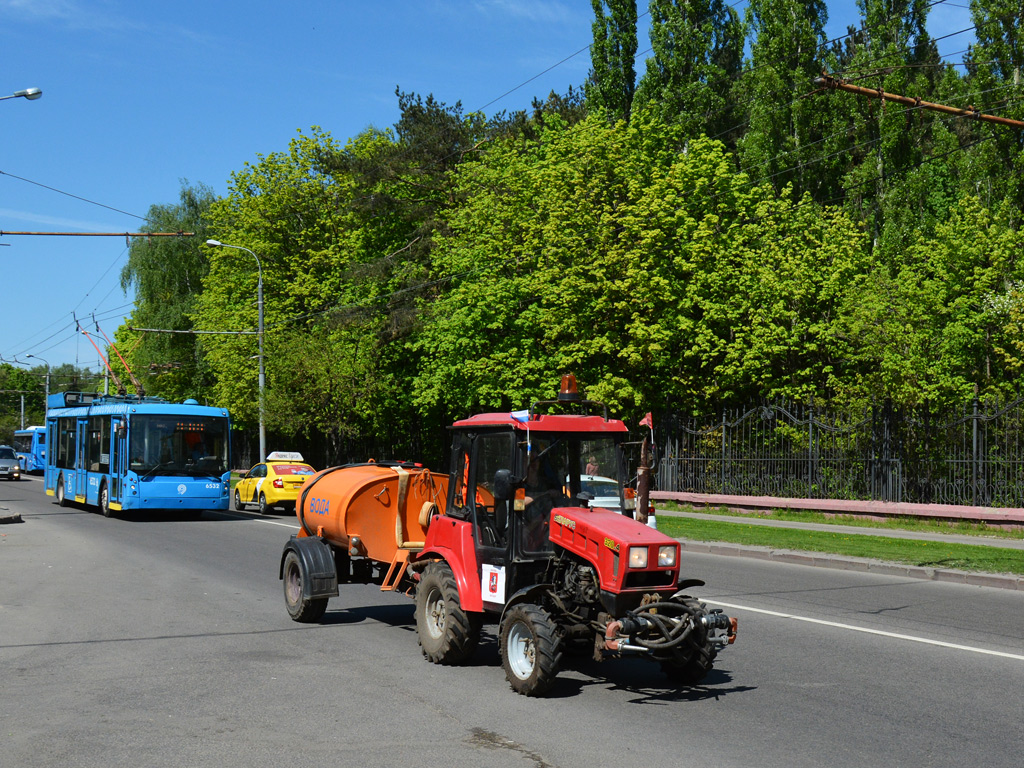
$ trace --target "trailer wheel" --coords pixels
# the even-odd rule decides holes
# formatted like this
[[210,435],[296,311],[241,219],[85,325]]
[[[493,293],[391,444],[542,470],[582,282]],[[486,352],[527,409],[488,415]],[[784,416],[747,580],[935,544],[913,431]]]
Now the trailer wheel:
[[289,551],[285,557],[283,568],[283,583],[284,595],[288,612],[294,621],[308,623],[318,621],[326,611],[329,598],[317,598],[311,599],[303,596],[303,581],[306,577],[300,556],[294,551]]
[[236,487],[234,494],[234,509],[237,511],[245,511],[245,504],[241,500],[239,492]]
[[58,506],[63,507],[69,506],[69,502],[67,501],[63,475],[61,475],[58,479],[56,490],[56,498]]
[[499,647],[502,664],[511,687],[519,694],[536,697],[544,694],[553,684],[560,668],[562,652],[561,639],[555,623],[545,609],[532,604],[519,604],[510,609],[501,625],[499,636]]
[[445,665],[459,664],[470,658],[478,645],[482,621],[480,615],[466,612],[461,608],[456,582],[450,567],[444,563],[432,563],[425,568],[416,590],[416,605],[415,614],[418,638],[424,657],[434,663]]

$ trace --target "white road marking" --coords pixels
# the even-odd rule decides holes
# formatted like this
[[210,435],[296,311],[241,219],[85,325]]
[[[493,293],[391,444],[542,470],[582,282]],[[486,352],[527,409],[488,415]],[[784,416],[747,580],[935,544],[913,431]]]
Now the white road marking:
[[853,625],[802,616],[741,605],[727,603],[704,597],[705,602],[731,609],[746,611],[783,618],[881,636],[977,653],[1024,661],[1024,655],[1003,652],[968,646],[920,637],[891,632]]
[[216,513],[243,519],[249,519],[256,522],[299,530],[300,525],[265,518],[257,513],[244,513],[221,510]]

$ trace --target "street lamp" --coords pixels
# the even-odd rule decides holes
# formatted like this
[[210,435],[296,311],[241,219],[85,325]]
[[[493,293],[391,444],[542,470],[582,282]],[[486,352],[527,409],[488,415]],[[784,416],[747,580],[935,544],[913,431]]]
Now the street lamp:
[[260,462],[266,462],[266,444],[264,402],[265,378],[264,349],[264,311],[263,288],[262,267],[259,259],[253,251],[244,247],[226,244],[209,238],[206,242],[207,246],[230,248],[244,251],[250,254],[256,261],[258,269],[257,305],[258,313],[258,346],[259,368],[258,390],[259,406],[259,438]]
[[42,361],[46,366],[45,390],[44,411],[44,416],[48,408],[48,402],[50,383],[50,364],[44,359],[35,355],[29,354],[25,357],[36,359]]
[[0,96],[0,100],[22,97],[28,100],[36,100],[42,96],[42,91],[38,88],[29,88],[14,92],[12,95]]

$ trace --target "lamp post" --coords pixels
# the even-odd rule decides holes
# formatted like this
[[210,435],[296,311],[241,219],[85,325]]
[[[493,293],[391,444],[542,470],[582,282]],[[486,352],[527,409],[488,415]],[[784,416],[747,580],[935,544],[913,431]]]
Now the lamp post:
[[258,271],[257,304],[258,314],[258,347],[259,369],[258,389],[259,409],[259,440],[260,462],[266,462],[266,442],[264,410],[265,371],[264,356],[264,311],[263,288],[262,267],[259,259],[253,251],[244,247],[226,244],[209,238],[205,243],[209,246],[235,249],[247,252],[256,260]]
[[46,366],[45,388],[44,411],[44,418],[48,407],[48,401],[50,385],[50,364],[44,359],[35,355],[29,354],[25,357],[36,359],[42,361]]
[[14,92],[13,94],[5,96],[0,96],[0,100],[22,97],[28,100],[36,100],[42,96],[42,91],[38,88],[29,88]]

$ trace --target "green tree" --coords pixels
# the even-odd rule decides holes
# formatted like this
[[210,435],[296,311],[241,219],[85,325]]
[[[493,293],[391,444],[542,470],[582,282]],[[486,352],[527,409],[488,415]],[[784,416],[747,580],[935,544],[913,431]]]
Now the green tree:
[[735,116],[730,94],[741,71],[744,35],[742,23],[736,11],[722,0],[650,0],[650,36],[654,55],[647,59],[646,70],[637,87],[635,108],[649,106],[662,121],[680,125],[685,136],[694,137],[703,134],[715,137],[736,127]]
[[791,184],[797,199],[806,191],[819,199],[834,193],[820,188],[825,178],[815,167],[822,157],[818,147],[823,134],[818,105],[806,96],[821,70],[827,8],[823,0],[752,0],[747,8],[746,25],[751,37],[751,58],[735,91],[739,103],[747,105],[748,127],[739,144],[739,157],[743,168],[754,180],[763,179],[778,191]]
[[[205,397],[212,383],[200,354],[200,348],[195,336],[185,333],[140,332],[129,328],[140,328],[188,332],[193,329],[192,316],[210,266],[204,244],[208,232],[205,216],[216,199],[214,192],[203,184],[192,186],[183,182],[178,204],[150,206],[143,232],[190,232],[192,236],[135,238],[131,244],[127,261],[121,272],[121,285],[124,292],[135,291],[135,306],[131,315],[115,335],[115,345],[149,394],[158,394],[173,400]],[[115,354],[109,353],[111,363],[128,384],[126,372]]]
[[[979,109],[1013,119],[1024,121],[1024,7],[1015,0],[971,0],[971,13],[976,31],[977,44],[973,45],[966,59],[969,85],[969,103]],[[976,154],[975,171],[971,179],[977,189],[991,205],[1005,198],[1013,202],[1018,211],[1024,209],[1024,130],[986,124],[971,126],[972,137],[985,143]],[[1019,212],[1015,217],[1016,226],[1020,226],[1021,216]]]
[[610,121],[623,120],[629,123],[636,86],[635,58],[637,50],[637,11],[636,0],[591,0],[595,17],[591,50],[592,68],[584,89],[590,108],[603,110]]
[[960,402],[972,395],[976,386],[983,392],[1008,392],[1014,390],[1020,347],[1016,331],[1017,297],[1022,274],[1017,261],[1023,238],[1009,226],[1009,207],[995,213],[981,206],[975,197],[963,197],[948,221],[938,224],[933,235],[922,234],[908,249],[904,263],[893,273],[881,265],[851,283],[841,324],[851,364],[859,375],[847,377],[844,387],[850,397],[889,398],[900,404]]
[[494,147],[484,160],[458,174],[466,204],[453,213],[452,235],[441,242],[435,258],[436,279],[447,287],[429,306],[422,333],[414,340],[423,361],[414,391],[417,404],[462,414],[482,408],[514,407],[550,392],[561,372],[573,370],[593,396],[626,413],[671,403],[690,409],[712,400],[736,400],[767,393],[805,396],[826,391],[836,374],[832,324],[846,283],[864,268],[862,239],[845,215],[781,201],[732,172],[733,161],[719,143],[698,138],[681,153],[679,126],[667,126],[648,113],[637,113],[629,126],[592,118],[569,129],[549,128],[539,141],[524,150],[512,142]]

